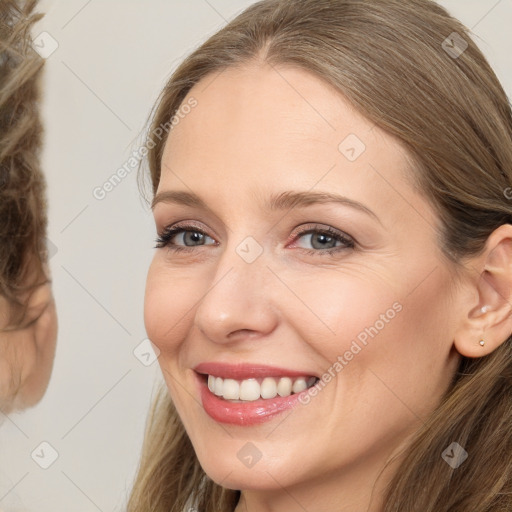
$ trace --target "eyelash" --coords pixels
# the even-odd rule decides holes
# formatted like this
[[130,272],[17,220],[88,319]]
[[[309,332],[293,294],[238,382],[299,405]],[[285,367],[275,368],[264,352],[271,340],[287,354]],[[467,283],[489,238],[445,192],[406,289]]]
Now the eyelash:
[[[295,235],[294,241],[308,234],[319,234],[334,238],[337,241],[341,242],[345,245],[327,249],[310,249],[298,248],[305,254],[311,255],[334,256],[342,250],[351,249],[355,248],[355,243],[353,239],[331,228],[324,228],[315,226],[315,227],[303,230]],[[171,239],[177,234],[184,232],[200,233],[204,236],[210,236],[201,229],[196,226],[188,224],[165,228],[158,236],[155,248],[162,248],[166,247],[170,250],[176,252],[190,252],[197,248],[202,246],[189,247],[176,245],[170,243]]]

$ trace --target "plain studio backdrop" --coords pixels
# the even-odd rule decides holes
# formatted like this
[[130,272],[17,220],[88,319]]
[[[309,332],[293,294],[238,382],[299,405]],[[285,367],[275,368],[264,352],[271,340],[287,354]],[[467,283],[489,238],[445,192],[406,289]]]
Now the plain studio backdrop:
[[[252,2],[248,0],[129,1],[125,0],[42,0],[39,9],[47,15],[34,27],[34,40],[47,59],[45,75],[43,112],[46,132],[43,162],[48,183],[49,209],[49,240],[54,291],[59,315],[59,334],[53,374],[45,397],[36,407],[4,419],[0,432],[0,509],[39,512],[107,512],[123,510],[139,457],[146,415],[153,387],[160,377],[158,364],[147,350],[143,320],[143,301],[146,272],[152,257],[155,235],[151,213],[139,194],[135,168],[126,163],[140,147],[147,115],[166,80],[182,58]],[[440,2],[471,29],[510,97],[512,90],[512,67],[510,63],[512,0],[447,0]],[[122,177],[115,186],[105,185],[114,173]],[[117,172],[124,165],[130,172]],[[446,35],[440,35],[440,46]]]

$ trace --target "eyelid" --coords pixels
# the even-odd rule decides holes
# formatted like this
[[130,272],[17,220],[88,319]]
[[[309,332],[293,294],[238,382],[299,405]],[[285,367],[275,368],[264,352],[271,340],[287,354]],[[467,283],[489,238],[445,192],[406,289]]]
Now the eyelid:
[[[299,235],[307,234],[308,231],[328,231],[339,236],[349,239],[356,243],[355,238],[348,234],[331,226],[318,223],[308,223],[308,224],[299,226],[293,230],[290,236],[293,239]],[[213,239],[214,237],[208,234],[205,229],[194,221],[188,221],[179,221],[169,226],[166,226],[158,232],[159,237],[167,231],[182,229],[186,231],[190,231],[194,229],[208,236]]]
[[329,225],[324,225],[317,223],[309,223],[311,224],[302,225],[292,232],[291,236],[294,241],[297,238],[313,232],[320,232],[327,233],[333,236],[341,238],[351,242],[355,244],[356,240],[350,235]]
[[194,221],[186,221],[179,221],[173,224],[165,226],[160,230],[159,230],[157,234],[159,237],[163,236],[170,231],[196,231],[201,233],[213,239],[215,238],[208,234],[209,229],[206,229]]
[[[219,244],[209,233],[193,221],[181,221],[166,227],[159,233],[156,248],[160,248],[167,247],[174,251],[192,251],[195,249],[209,245],[219,246]],[[336,253],[344,249],[354,249],[358,242],[350,235],[329,225],[324,225],[317,223],[311,223],[297,227],[290,236],[293,243],[304,236],[315,233],[323,234],[333,238],[343,246],[318,250],[299,247],[297,249],[308,254],[331,254]],[[170,240],[178,234],[188,232],[199,232],[204,236],[210,238],[215,241],[215,244],[205,244],[197,246],[183,246],[176,244],[171,244]]]

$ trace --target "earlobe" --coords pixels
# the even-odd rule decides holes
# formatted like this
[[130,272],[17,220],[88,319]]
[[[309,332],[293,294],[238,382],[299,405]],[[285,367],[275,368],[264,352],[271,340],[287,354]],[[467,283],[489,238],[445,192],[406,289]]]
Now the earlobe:
[[477,272],[478,278],[473,285],[478,299],[476,306],[472,306],[454,338],[454,346],[461,355],[472,358],[488,355],[502,344],[507,341],[512,332],[512,225],[504,224],[495,230],[488,238],[484,252],[471,262],[472,270]]

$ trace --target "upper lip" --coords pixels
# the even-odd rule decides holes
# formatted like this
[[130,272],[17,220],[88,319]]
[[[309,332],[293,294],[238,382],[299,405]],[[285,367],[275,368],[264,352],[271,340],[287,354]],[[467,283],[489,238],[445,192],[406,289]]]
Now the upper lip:
[[211,375],[223,378],[229,378],[237,380],[242,380],[251,378],[272,377],[310,377],[316,375],[308,371],[293,370],[260,364],[241,363],[233,364],[217,362],[204,362],[197,365],[194,369],[197,373]]

